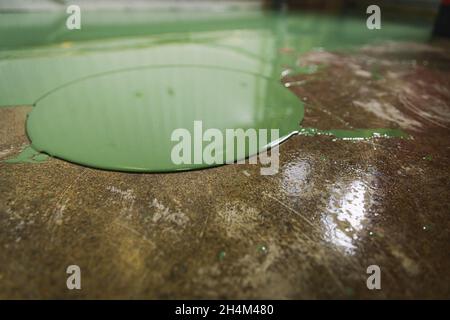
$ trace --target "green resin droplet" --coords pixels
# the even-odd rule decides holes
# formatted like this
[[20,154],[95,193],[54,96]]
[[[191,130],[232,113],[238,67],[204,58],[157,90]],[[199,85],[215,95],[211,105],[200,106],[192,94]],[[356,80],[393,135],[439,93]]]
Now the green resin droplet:
[[46,161],[49,157],[48,155],[41,153],[30,146],[26,146],[16,157],[9,159],[5,160],[2,162],[9,163],[38,163]]

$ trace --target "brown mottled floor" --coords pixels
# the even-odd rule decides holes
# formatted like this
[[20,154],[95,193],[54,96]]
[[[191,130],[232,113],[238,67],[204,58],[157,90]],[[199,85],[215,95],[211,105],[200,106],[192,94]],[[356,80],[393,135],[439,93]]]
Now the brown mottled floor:
[[[450,184],[450,52],[448,45],[391,44],[367,48],[353,54],[313,52],[300,58],[300,63],[320,65],[318,73],[284,80],[298,83],[290,87],[307,103],[304,126],[323,129],[340,128],[401,128],[411,135],[411,139],[377,139],[369,141],[336,141],[331,137],[294,137],[281,146],[280,172],[273,176],[260,176],[258,165],[229,165],[207,170],[168,174],[131,174],[96,170],[53,159],[37,164],[11,164],[0,162],[0,298],[335,298],[450,298],[449,212]],[[0,108],[0,159],[6,159],[18,153],[27,140],[23,130],[28,107]],[[80,265],[82,273],[82,291],[66,289],[66,267],[71,264]],[[366,268],[373,263],[381,267],[381,290],[368,290]]]

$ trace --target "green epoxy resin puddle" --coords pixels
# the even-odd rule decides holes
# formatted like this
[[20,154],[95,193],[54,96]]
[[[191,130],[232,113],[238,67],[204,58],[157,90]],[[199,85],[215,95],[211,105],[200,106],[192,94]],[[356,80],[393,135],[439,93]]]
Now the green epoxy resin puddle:
[[[432,27],[425,25],[420,27],[385,21],[382,30],[373,32],[365,28],[365,18],[337,17],[309,14],[278,15],[259,12],[226,12],[222,14],[169,12],[83,12],[83,32],[70,32],[65,28],[66,12],[62,11],[49,13],[0,13],[0,37],[4,40],[0,45],[0,72],[5,76],[0,78],[0,106],[35,105],[27,121],[27,132],[34,148],[24,150],[13,162],[32,162],[48,157],[36,150],[77,163],[100,168],[129,171],[169,171],[202,168],[207,164],[175,166],[170,159],[171,150],[175,143],[170,141],[171,132],[177,128],[185,128],[192,132],[194,120],[203,120],[203,132],[209,128],[224,130],[236,128],[280,129],[280,141],[296,132],[309,135],[326,134],[342,139],[357,139],[381,136],[404,136],[395,130],[336,130],[324,131],[300,128],[304,110],[302,102],[280,83],[280,76],[287,67],[295,72],[309,73],[315,70],[301,70],[296,63],[299,56],[316,48],[328,50],[349,49],[382,40],[412,41],[425,41]],[[252,155],[247,150],[242,154],[223,149],[224,155],[231,152],[236,160]]]
[[[280,80],[253,73],[215,66],[193,66],[180,65],[141,68],[107,73],[94,76],[62,86],[40,99],[27,118],[27,132],[34,148],[50,155],[84,165],[105,169],[144,172],[161,172],[202,168],[211,166],[205,163],[175,165],[171,158],[172,149],[177,143],[170,140],[174,129],[184,128],[191,132],[191,150],[194,150],[194,121],[202,121],[203,132],[210,128],[219,129],[225,138],[225,129],[279,129],[280,140],[268,139],[268,143],[258,151],[278,142],[296,132],[303,117],[303,105],[299,99],[282,85]],[[230,157],[239,160],[252,155],[247,144],[245,151],[227,149],[224,143],[222,153],[224,161]],[[204,148],[211,142],[202,142]]]

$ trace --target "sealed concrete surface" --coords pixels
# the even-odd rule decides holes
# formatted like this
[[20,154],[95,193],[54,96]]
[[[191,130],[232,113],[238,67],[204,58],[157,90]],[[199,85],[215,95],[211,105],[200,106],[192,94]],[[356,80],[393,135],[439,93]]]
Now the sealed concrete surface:
[[[297,76],[288,75],[283,81],[305,102],[305,116],[302,126],[321,129],[398,128],[409,134],[409,138],[376,138],[365,140],[344,140],[325,135],[293,137],[280,146],[280,171],[274,176],[261,176],[259,165],[228,165],[209,169],[167,174],[124,173],[92,169],[53,158],[37,163],[0,163],[0,298],[143,298],[158,299],[199,298],[275,298],[288,299],[313,298],[450,298],[449,218],[450,178],[450,48],[446,42],[431,44],[405,43],[388,43],[361,48],[351,54],[327,51],[311,51],[300,56],[301,64],[321,66],[316,73]],[[29,143],[25,134],[25,118],[31,107],[0,108],[0,160],[10,159]],[[66,268],[73,264],[80,266],[82,274],[82,290],[68,290]],[[366,268],[377,264],[381,270],[381,290],[368,290]]]

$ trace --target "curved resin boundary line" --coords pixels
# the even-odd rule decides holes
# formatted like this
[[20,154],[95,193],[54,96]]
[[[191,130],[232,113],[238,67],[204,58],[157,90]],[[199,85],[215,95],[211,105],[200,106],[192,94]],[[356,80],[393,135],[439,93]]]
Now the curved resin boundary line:
[[121,172],[125,173],[144,174],[156,174],[160,173],[169,174],[174,174],[188,171],[192,171],[205,170],[219,167],[221,166],[237,164],[238,161],[246,160],[251,157],[258,155],[262,152],[269,151],[273,148],[278,147],[289,139],[294,136],[299,135],[299,131],[294,131],[289,134],[265,146],[262,150],[257,152],[256,154],[250,155],[242,159],[238,159],[231,162],[227,162],[219,164],[206,165],[202,165],[190,168],[183,168],[172,170],[157,170],[149,171],[151,170],[133,169],[122,169],[101,167],[95,166],[91,164],[87,164],[82,162],[76,162],[72,160],[62,158],[58,156],[54,156],[44,151],[37,151],[48,156],[77,165],[98,170],[107,171]]

